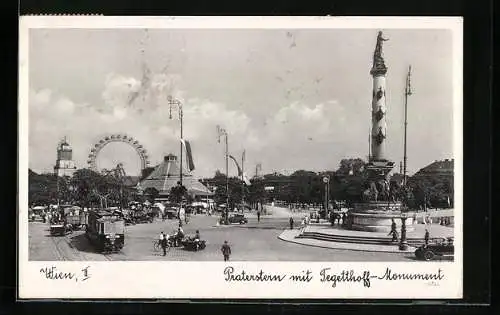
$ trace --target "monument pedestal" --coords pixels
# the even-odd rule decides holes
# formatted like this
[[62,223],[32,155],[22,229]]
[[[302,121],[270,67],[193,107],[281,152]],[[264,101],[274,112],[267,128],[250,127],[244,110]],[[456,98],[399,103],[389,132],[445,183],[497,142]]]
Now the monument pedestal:
[[413,217],[408,217],[403,215],[401,210],[402,202],[393,202],[389,203],[386,201],[369,201],[367,202],[354,204],[354,209],[349,212],[350,220],[350,229],[354,230],[374,232],[385,232],[389,233],[391,231],[392,219],[396,224],[397,230],[400,231],[402,223],[401,217],[406,218],[406,231],[413,231]]

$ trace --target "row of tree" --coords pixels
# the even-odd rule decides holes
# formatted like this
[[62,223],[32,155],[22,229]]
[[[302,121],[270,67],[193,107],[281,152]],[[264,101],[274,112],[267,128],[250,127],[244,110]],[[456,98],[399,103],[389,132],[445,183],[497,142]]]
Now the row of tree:
[[[147,200],[152,203],[158,197],[159,193],[155,188],[147,188],[143,193],[139,192],[133,187],[127,186],[125,183],[126,178],[121,177],[112,172],[104,173],[98,173],[88,169],[79,169],[71,177],[67,176],[59,177],[53,174],[37,174],[29,169],[29,203],[32,205],[67,204],[73,204],[85,207],[109,207],[113,206],[122,207],[126,207],[130,201],[136,201],[143,202]],[[179,202],[183,199],[190,203],[193,199],[188,195],[186,187],[178,185],[171,188],[170,195],[171,202]]]
[[[280,174],[268,174],[258,178],[252,178],[250,186],[242,185],[241,180],[235,177],[229,179],[229,205],[233,206],[244,200],[254,206],[259,202],[269,202],[273,200],[278,200],[286,203],[323,205],[325,200],[325,184],[323,180],[324,176],[329,176],[329,199],[335,201],[345,201],[348,205],[362,201],[362,191],[367,188],[367,181],[366,162],[358,158],[343,159],[336,171],[318,173],[304,170],[299,170],[288,176]],[[444,207],[453,206],[453,176],[425,176],[417,175],[408,178],[406,187],[401,186],[403,177],[400,173],[392,177],[393,183],[401,193],[403,201],[409,208]],[[224,174],[216,172],[215,176],[207,181],[215,185],[215,200],[219,203],[226,203],[227,196],[226,189],[226,178]],[[266,190],[265,187],[273,187],[273,190]]]
[[100,174],[88,169],[79,169],[74,173],[72,177],[66,176],[61,177],[51,174],[38,174],[29,170],[29,204],[45,205],[61,203],[62,204],[76,204],[84,207],[99,206],[107,207],[112,206],[124,206],[128,201],[136,199],[140,197],[134,190],[123,185],[123,179],[113,175]]
[[[330,200],[343,201],[351,203],[362,201],[362,193],[367,183],[366,178],[365,163],[361,158],[342,160],[337,171],[319,173],[303,170],[299,170],[288,176],[280,174],[269,174],[251,180],[251,186],[244,185],[240,178],[234,177],[228,179],[229,194],[227,194],[225,175],[217,171],[213,178],[202,180],[206,185],[211,186],[215,193],[214,198],[218,204],[229,202],[229,208],[244,202],[256,208],[257,204],[277,200],[289,203],[310,204],[323,205],[325,198],[325,184],[322,179],[327,175],[330,179]],[[53,204],[59,202],[77,204],[85,207],[94,206],[125,206],[130,201],[144,201],[148,198],[152,203],[159,193],[154,189],[146,189],[142,195],[131,187],[123,186],[123,179],[111,173],[107,175],[98,173],[88,169],[81,169],[76,171],[72,177],[60,177],[50,174],[39,174],[29,171],[29,204]],[[411,208],[436,207],[453,206],[453,176],[425,176],[417,175],[409,178],[404,202]],[[178,185],[171,188],[170,197],[172,202],[179,202],[183,198],[189,202],[193,199],[188,195],[186,187]],[[266,191],[266,187],[274,188]]]

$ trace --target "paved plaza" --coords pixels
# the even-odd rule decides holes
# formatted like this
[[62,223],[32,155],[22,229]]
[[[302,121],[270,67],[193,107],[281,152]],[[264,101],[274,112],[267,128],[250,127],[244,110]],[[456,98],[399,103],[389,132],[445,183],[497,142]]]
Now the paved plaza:
[[277,237],[288,227],[288,218],[278,218],[262,217],[260,224],[255,218],[250,218],[248,225],[216,226],[217,216],[196,215],[192,217],[190,221],[184,228],[185,234],[194,234],[195,230],[199,230],[202,238],[207,241],[206,249],[196,252],[187,251],[180,248],[172,248],[165,257],[154,251],[152,245],[153,239],[157,238],[160,232],[171,233],[177,226],[177,220],[158,221],[148,224],[140,224],[126,227],[126,235],[125,246],[120,253],[103,255],[97,252],[88,242],[83,231],[77,231],[64,237],[49,237],[49,225],[37,222],[29,224],[29,259],[38,261],[49,260],[76,260],[101,261],[105,260],[120,261],[217,261],[222,260],[220,248],[224,240],[228,240],[232,249],[231,260],[238,261],[413,261],[413,254],[364,252],[348,250],[331,249],[295,244],[281,240]]

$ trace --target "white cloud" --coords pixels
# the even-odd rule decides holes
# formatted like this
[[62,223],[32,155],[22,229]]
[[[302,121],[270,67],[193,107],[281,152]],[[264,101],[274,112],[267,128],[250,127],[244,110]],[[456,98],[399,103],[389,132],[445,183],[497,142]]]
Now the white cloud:
[[[50,170],[55,162],[55,146],[60,138],[67,135],[74,148],[74,157],[79,167],[85,167],[88,152],[93,144],[104,135],[111,133],[125,133],[138,139],[150,153],[152,163],[159,162],[164,154],[178,152],[179,123],[177,110],[173,110],[171,120],[169,106],[162,99],[165,89],[182,99],[184,115],[184,137],[192,141],[198,175],[209,176],[217,169],[223,168],[223,146],[217,143],[216,125],[220,125],[228,131],[231,154],[238,155],[245,148],[251,164],[264,159],[268,165],[277,165],[284,162],[283,156],[293,156],[298,161],[310,155],[301,149],[311,144],[320,146],[322,142],[333,136],[332,123],[344,123],[342,108],[334,101],[309,106],[303,103],[293,102],[278,109],[275,113],[271,113],[265,125],[259,125],[243,111],[229,108],[224,104],[195,97],[189,98],[186,92],[174,89],[174,82],[180,82],[179,77],[161,74],[152,76],[151,84],[142,82],[135,78],[113,74],[108,76],[102,93],[103,103],[98,105],[78,104],[47,89],[30,92],[30,166],[36,169]],[[117,156],[111,152],[107,152],[106,156],[102,157],[102,164],[112,165],[114,160],[119,160],[130,167],[129,172],[136,172],[137,157]],[[131,95],[140,92],[135,102],[129,102]],[[275,155],[275,148],[280,148],[280,154]]]

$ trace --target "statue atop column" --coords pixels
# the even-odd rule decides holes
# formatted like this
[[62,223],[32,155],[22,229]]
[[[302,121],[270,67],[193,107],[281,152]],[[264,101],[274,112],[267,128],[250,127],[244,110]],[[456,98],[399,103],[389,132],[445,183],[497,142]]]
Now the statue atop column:
[[383,42],[388,40],[389,39],[383,37],[382,31],[379,31],[378,33],[376,45],[373,57],[373,66],[371,72],[372,75],[377,73],[378,72],[385,74],[386,70],[387,70],[383,57],[382,50],[383,46]]
[[384,39],[382,31],[379,31],[378,33],[376,46],[374,54],[374,59],[378,58],[382,58],[382,48],[383,42],[389,40],[385,38]]

